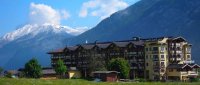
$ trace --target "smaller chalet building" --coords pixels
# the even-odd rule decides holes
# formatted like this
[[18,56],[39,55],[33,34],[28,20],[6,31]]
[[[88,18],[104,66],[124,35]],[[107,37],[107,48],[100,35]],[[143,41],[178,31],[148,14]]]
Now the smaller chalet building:
[[115,71],[96,71],[92,73],[94,78],[97,78],[102,80],[103,81],[110,82],[114,82],[118,80],[118,76],[119,72]]

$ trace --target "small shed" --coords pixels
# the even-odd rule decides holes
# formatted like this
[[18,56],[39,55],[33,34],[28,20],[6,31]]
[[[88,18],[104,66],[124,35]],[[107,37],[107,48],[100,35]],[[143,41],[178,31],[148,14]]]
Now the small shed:
[[118,74],[121,72],[113,71],[97,71],[93,72],[93,77],[96,78],[101,79],[103,81],[110,82],[114,82],[118,80]]
[[56,79],[57,77],[57,75],[54,69],[50,67],[45,67],[47,68],[42,68],[42,75],[41,79]]

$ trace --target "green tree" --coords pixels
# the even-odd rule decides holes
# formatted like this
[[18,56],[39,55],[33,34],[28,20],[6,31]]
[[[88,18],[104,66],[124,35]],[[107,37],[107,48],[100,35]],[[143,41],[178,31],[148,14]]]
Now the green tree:
[[0,68],[0,77],[2,76],[2,72],[5,70],[1,67]]
[[0,69],[0,76],[3,71],[3,68],[1,66]]
[[130,66],[129,64],[125,59],[121,58],[116,58],[118,59],[113,59],[109,62],[108,67],[109,70],[112,70],[120,72],[120,78],[129,78]]
[[56,64],[56,65],[55,69],[56,73],[60,75],[60,79],[62,75],[63,77],[67,71],[67,67],[65,66],[63,61],[60,59],[59,59]]
[[42,70],[41,66],[35,58],[32,59],[25,64],[25,67],[24,72],[26,77],[33,78],[40,78],[42,75],[41,70],[42,72]]

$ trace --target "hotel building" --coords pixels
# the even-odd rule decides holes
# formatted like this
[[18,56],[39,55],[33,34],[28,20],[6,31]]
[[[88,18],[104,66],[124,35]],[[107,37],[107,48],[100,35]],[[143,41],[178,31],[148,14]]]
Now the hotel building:
[[116,58],[123,58],[129,62],[131,69],[129,74],[131,79],[138,78],[144,78],[150,80],[188,80],[192,78],[194,78],[198,76],[198,72],[197,70],[200,66],[194,63],[194,62],[191,57],[191,47],[192,45],[187,42],[184,38],[180,37],[167,37],[153,38],[143,39],[136,37],[135,37],[131,40],[116,41],[110,42],[102,42],[88,43],[74,46],[64,47],[64,48],[53,51],[48,52],[51,56],[51,63],[52,67],[55,67],[55,65],[58,59],[62,59],[67,67],[75,67],[81,72],[82,76],[87,77],[91,73],[88,69],[88,62],[89,64],[88,58],[90,57],[94,57],[98,60],[94,62],[99,62],[104,64],[108,63],[111,59]]

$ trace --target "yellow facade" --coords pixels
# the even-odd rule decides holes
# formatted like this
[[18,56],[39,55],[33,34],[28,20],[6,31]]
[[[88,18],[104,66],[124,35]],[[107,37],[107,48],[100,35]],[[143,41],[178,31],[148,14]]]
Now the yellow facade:
[[[145,43],[145,76],[147,79],[154,80],[160,80],[164,77],[170,78],[171,77],[176,78],[180,80],[188,80],[188,76],[190,75],[190,72],[194,73],[191,75],[196,76],[197,76],[197,71],[178,71],[177,69],[170,69],[170,70],[166,67],[171,64],[175,64],[174,63],[169,61],[172,61],[176,58],[169,58],[170,53],[172,57],[175,54],[181,54],[182,57],[178,58],[176,57],[177,62],[178,60],[177,66],[185,64],[189,62],[190,64],[191,60],[191,45],[186,42],[183,38],[179,37],[176,39],[180,39],[180,41],[178,40],[174,43],[173,41],[173,44],[176,44],[174,48],[173,47],[172,45],[168,43],[168,38],[164,38],[159,40],[155,40],[147,41]],[[172,50],[170,49],[177,49],[179,50]]]
[[80,71],[74,70],[70,70],[72,71],[68,71],[68,75],[70,79],[73,78],[81,78],[81,74]]

